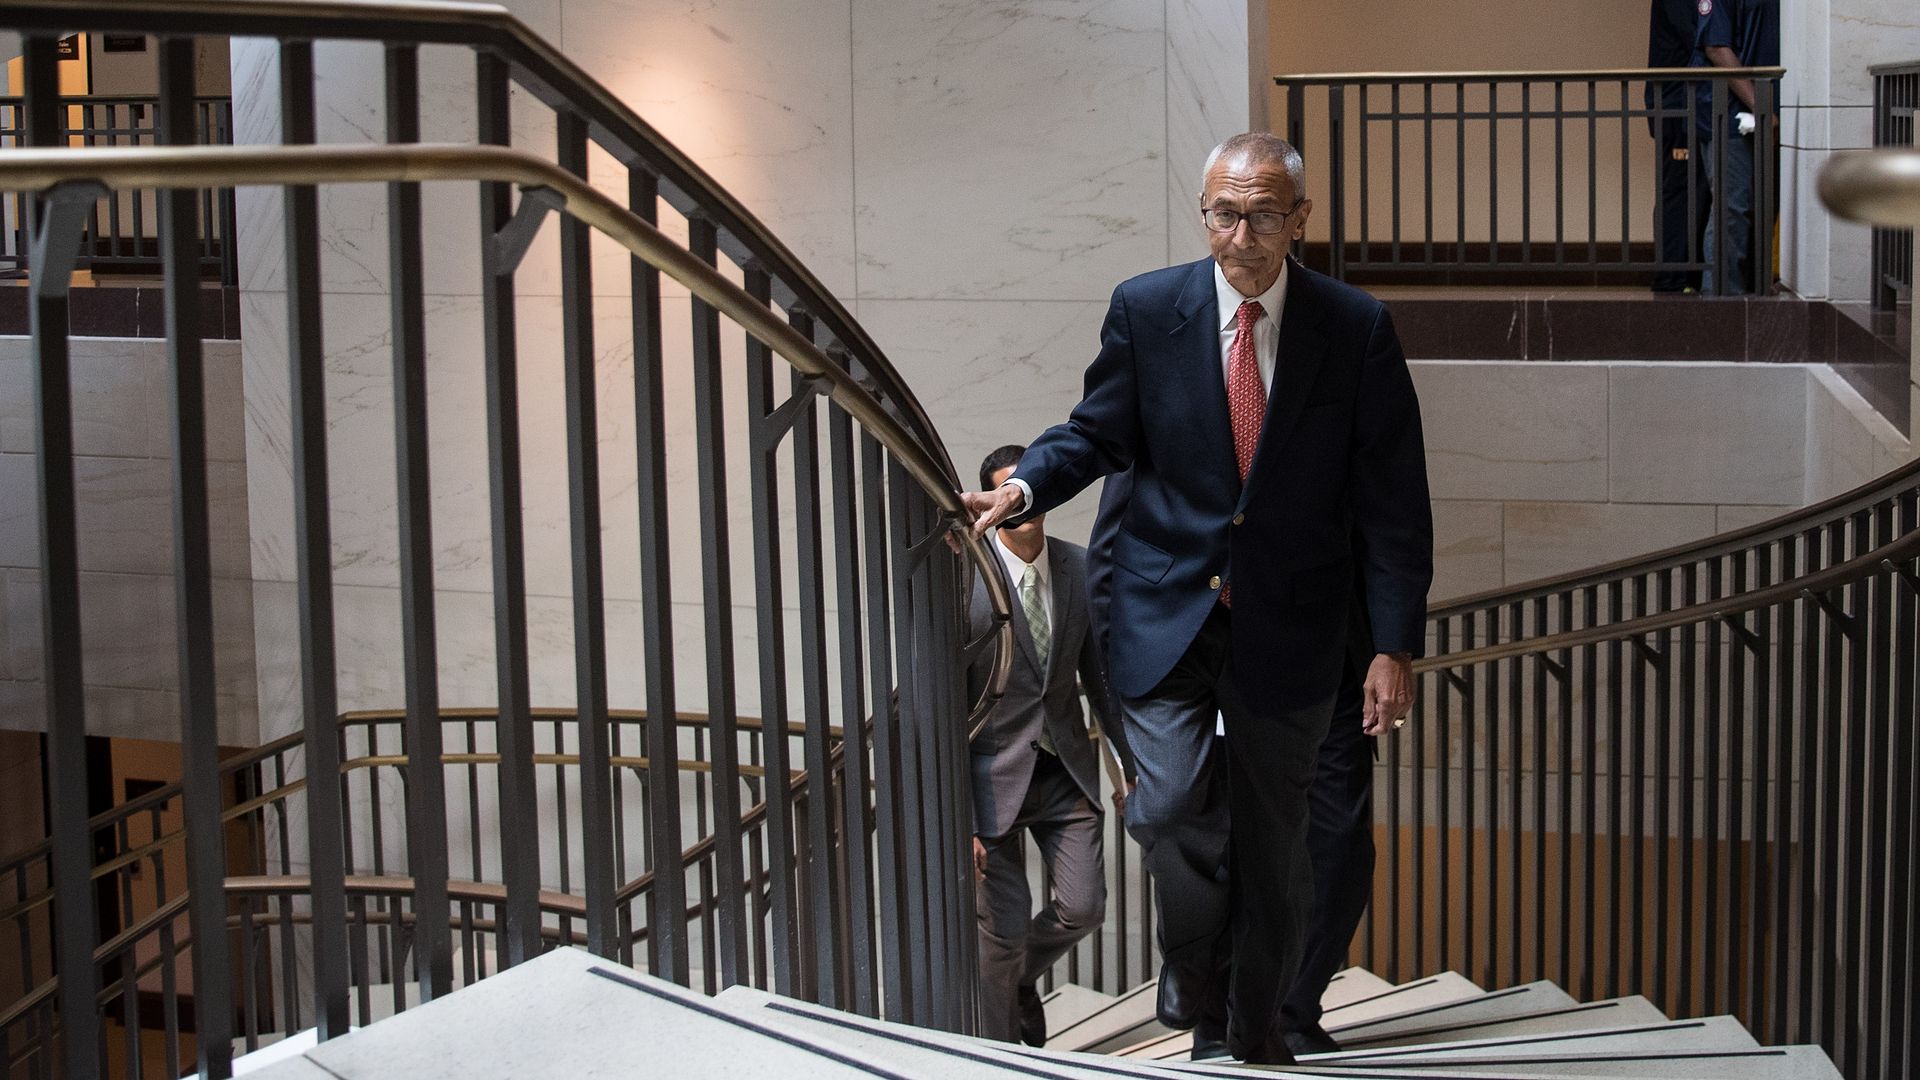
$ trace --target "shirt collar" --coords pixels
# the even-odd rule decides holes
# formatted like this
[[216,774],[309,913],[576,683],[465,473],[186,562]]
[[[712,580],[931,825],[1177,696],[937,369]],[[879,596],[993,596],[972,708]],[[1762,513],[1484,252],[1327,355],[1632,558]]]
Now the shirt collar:
[[[993,534],[994,543],[1016,586],[1023,577],[1028,564],[1017,554],[1011,551],[1004,542],[997,528]],[[1050,567],[1046,541],[1043,537],[1041,548],[1033,564],[1041,581],[1045,583],[1050,581]]]
[[[1219,264],[1214,262],[1214,271],[1219,327],[1223,331],[1234,327],[1240,305],[1247,299],[1226,278]],[[1281,271],[1272,285],[1256,299],[1260,302],[1268,319],[1278,326],[1284,302],[1289,273],[1288,264],[1292,260],[1284,258]]]

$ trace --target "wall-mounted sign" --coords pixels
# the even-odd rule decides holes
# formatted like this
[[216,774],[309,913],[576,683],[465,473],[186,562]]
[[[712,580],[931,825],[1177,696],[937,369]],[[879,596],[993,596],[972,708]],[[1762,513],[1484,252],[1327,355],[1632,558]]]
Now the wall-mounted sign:
[[138,34],[103,34],[102,39],[102,51],[106,53],[139,53],[147,51],[147,36]]
[[63,61],[80,59],[79,34],[65,36],[58,41],[56,54],[58,59]]

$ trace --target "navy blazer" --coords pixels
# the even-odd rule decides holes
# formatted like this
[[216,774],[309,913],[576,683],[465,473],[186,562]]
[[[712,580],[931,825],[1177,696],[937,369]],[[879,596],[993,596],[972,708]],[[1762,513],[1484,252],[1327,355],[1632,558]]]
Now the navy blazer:
[[1026,450],[1015,472],[1034,494],[1022,516],[1058,507],[1101,476],[1132,468],[1133,489],[1113,538],[1109,657],[1111,681],[1123,697],[1143,697],[1173,668],[1220,597],[1214,577],[1233,584],[1232,654],[1240,687],[1256,706],[1294,707],[1331,696],[1337,690],[1354,578],[1359,574],[1375,649],[1423,653],[1426,595],[1432,578],[1432,529],[1418,401],[1386,307],[1363,292],[1291,262],[1266,421],[1247,482],[1238,479],[1220,357],[1213,261],[1208,259],[1140,275],[1116,288],[1102,330],[1101,349],[1086,373],[1084,397],[1066,422],[1047,430]]

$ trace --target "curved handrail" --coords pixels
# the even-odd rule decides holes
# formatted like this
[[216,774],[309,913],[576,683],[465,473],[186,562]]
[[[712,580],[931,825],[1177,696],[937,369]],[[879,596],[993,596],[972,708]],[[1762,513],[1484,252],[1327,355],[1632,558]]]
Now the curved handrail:
[[1878,149],[1838,153],[1819,171],[1817,186],[1819,197],[1836,215],[1849,220],[1886,227],[1920,227],[1920,147],[1884,147]]
[[1897,570],[1903,561],[1920,558],[1920,531],[1913,531],[1852,559],[1779,584],[1650,615],[1556,634],[1533,637],[1425,658],[1414,663],[1416,673],[1472,666],[1522,655],[1544,654],[1613,641],[1621,641],[1677,627],[1725,619],[1803,596],[1816,596],[1837,590],[1891,568]]
[[932,422],[884,353],[825,285],[735,197],[617,97],[503,6],[457,0],[323,0],[14,0],[7,5],[7,21],[13,29],[65,33],[77,30],[140,32],[161,35],[200,34],[465,45],[489,49],[512,65],[524,86],[549,105],[564,105],[588,119],[593,136],[623,161],[641,161],[663,181],[662,195],[684,213],[696,206],[722,229],[721,247],[739,262],[757,260],[774,274],[777,301],[794,300],[829,329],[910,428],[956,490],[961,482]]
[[[831,384],[827,396],[882,442],[951,523],[972,521],[947,470],[859,380],[760,301],[581,177],[524,151],[493,145],[435,144],[256,146],[15,149],[0,157],[0,190],[43,192],[61,184],[97,183],[113,191],[288,184],[445,181],[505,182],[547,191],[558,199],[560,209],[621,244],[638,257],[677,280],[702,301],[723,312],[805,375]],[[968,717],[975,731],[1004,690],[1013,653],[1010,592],[989,551],[970,528],[949,528],[980,572],[997,622],[997,649],[987,689]]]
[[1860,487],[1764,521],[1716,535],[1566,573],[1467,595],[1428,609],[1430,621],[1550,595],[1710,559],[1787,538],[1870,507],[1900,491],[1920,486],[1920,458]]
[[1780,79],[1787,69],[1780,67],[1756,66],[1736,68],[1695,67],[1652,67],[1585,69],[1534,69],[1421,72],[1381,71],[1321,73],[1286,73],[1273,76],[1273,82],[1282,85],[1315,85],[1325,83],[1365,83],[1547,81],[1622,80],[1645,81],[1671,81],[1712,79]]

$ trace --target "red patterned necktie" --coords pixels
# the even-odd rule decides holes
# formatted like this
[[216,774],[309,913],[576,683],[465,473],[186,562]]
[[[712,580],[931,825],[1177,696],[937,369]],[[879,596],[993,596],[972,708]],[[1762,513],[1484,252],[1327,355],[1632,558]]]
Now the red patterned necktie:
[[[1241,482],[1245,484],[1257,448],[1265,416],[1267,394],[1261,379],[1255,342],[1255,326],[1264,315],[1264,309],[1257,300],[1245,300],[1236,312],[1236,332],[1229,349],[1229,362],[1226,382],[1235,455]],[[1231,584],[1222,586],[1220,603],[1231,607]]]

